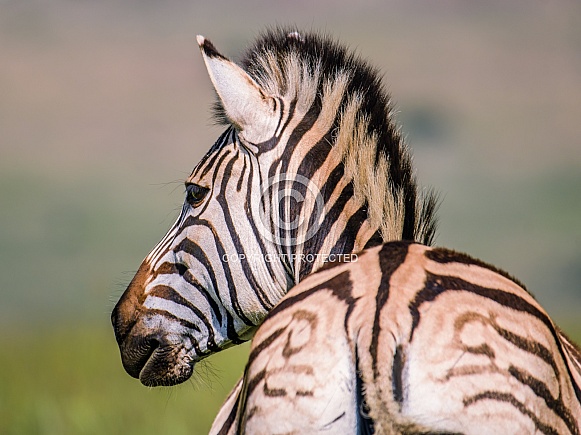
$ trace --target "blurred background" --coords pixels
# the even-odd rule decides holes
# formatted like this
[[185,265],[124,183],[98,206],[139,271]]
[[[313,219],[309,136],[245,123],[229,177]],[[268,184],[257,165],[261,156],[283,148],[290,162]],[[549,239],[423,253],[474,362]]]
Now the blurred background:
[[246,2],[152,1],[0,0],[0,433],[7,434],[204,434],[227,392],[242,371],[248,347],[230,349],[200,365],[193,380],[175,388],[148,389],[124,373],[109,321],[109,313],[143,258],[172,224],[183,199],[182,181],[221,132],[211,122],[209,108],[214,96],[194,39],[198,32],[211,39],[222,52],[236,59],[265,25],[286,24],[330,32],[380,68],[399,108],[398,117],[413,149],[420,182],[442,192],[438,244],[464,251],[501,267],[522,280],[559,324],[577,340],[581,341],[581,3],[572,0],[534,1],[440,1],[280,2],[251,0]]

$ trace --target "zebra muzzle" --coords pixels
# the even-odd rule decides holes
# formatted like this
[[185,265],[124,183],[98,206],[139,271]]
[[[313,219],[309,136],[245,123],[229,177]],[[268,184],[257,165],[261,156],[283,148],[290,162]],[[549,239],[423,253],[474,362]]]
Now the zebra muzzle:
[[164,319],[154,313],[149,313],[143,305],[145,299],[144,288],[150,276],[150,266],[144,261],[125,292],[112,311],[111,318],[116,340],[120,350],[123,367],[129,375],[140,380],[145,386],[168,386],[178,384],[188,379],[193,371],[193,360],[184,345],[191,342],[178,330],[181,326],[170,328],[169,332],[163,327]]
[[151,387],[176,385],[190,378],[193,371],[193,364],[182,345],[177,345],[161,337],[153,335],[143,336],[130,334],[120,347],[123,366],[129,375],[140,380],[143,385]]

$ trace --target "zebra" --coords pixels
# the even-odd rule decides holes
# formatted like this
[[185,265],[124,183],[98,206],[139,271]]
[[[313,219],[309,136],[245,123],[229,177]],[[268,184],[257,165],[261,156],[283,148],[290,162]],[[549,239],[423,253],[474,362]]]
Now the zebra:
[[337,433],[416,434],[439,433],[490,434],[579,434],[581,430],[581,352],[553,323],[544,310],[519,282],[501,270],[461,253],[442,248],[432,248],[412,242],[394,241],[370,248],[359,254],[357,261],[331,264],[311,275],[290,290],[266,318],[255,334],[244,376],[226,401],[209,434],[296,434]]
[[195,363],[220,350],[249,340],[264,318],[292,287],[330,261],[391,240],[411,240],[430,245],[435,235],[437,196],[433,190],[420,188],[412,166],[411,155],[393,116],[393,107],[376,70],[328,36],[314,33],[300,33],[292,29],[269,29],[253,44],[239,66],[218,52],[210,41],[198,35],[198,43],[218,100],[214,110],[216,120],[225,125],[225,130],[185,181],[186,197],[177,221],[144,260],[110,315],[126,372],[148,386],[174,385],[186,381],[192,374]]
[[[260,37],[238,66],[219,53],[207,38],[197,37],[218,100],[214,114],[227,128],[186,181],[186,200],[175,224],[147,256],[111,315],[124,369],[147,386],[173,385],[189,379],[197,362],[215,352],[255,337],[245,375],[225,402],[211,433],[263,433],[290,432],[373,433],[482,432],[480,424],[504,434],[503,423],[548,433],[579,433],[580,353],[519,284],[482,262],[442,249],[429,249],[435,235],[437,195],[418,187],[407,146],[393,118],[392,103],[382,87],[377,71],[328,36],[274,28]],[[319,342],[328,335],[304,332],[324,322],[330,340]],[[458,325],[453,349],[443,327]],[[290,357],[303,361],[297,371],[292,372]],[[478,392],[472,381],[490,383]],[[442,400],[457,407],[449,411],[436,400]],[[445,357],[457,355],[448,368]],[[475,287],[499,292],[478,293]],[[440,366],[425,366],[423,358]],[[335,257],[344,262],[325,264]],[[531,312],[518,308],[527,304]]]

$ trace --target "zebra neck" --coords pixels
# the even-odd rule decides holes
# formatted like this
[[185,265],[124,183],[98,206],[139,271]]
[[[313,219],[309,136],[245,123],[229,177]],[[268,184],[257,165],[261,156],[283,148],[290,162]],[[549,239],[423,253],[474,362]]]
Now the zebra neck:
[[356,261],[358,252],[371,246],[381,244],[383,240],[379,229],[371,225],[364,207],[359,207],[354,213],[347,215],[341,215],[333,222],[323,222],[321,227],[316,232],[313,237],[308,238],[305,242],[294,246],[287,246],[283,256],[288,261],[285,265],[296,284],[308,276],[330,263]]
[[[281,163],[278,174],[268,178],[268,185],[263,191],[269,194],[262,197],[267,206],[268,221],[270,230],[268,236],[275,243],[277,251],[292,282],[297,283],[329,262],[346,260],[342,256],[359,252],[371,244],[375,245],[384,241],[384,225],[374,212],[373,207],[383,209],[382,201],[377,200],[372,203],[356,191],[354,179],[347,174],[340,154],[327,144],[325,148],[329,150],[322,161],[318,162],[300,148],[295,151],[296,160],[301,163]],[[319,142],[306,148],[310,150],[318,148]],[[389,197],[390,191],[381,197]],[[396,225],[398,218],[392,218]]]

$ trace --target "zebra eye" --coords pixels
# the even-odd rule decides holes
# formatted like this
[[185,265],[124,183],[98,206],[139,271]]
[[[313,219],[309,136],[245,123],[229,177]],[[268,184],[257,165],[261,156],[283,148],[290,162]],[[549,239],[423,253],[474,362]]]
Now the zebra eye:
[[209,190],[209,188],[203,187],[197,184],[193,183],[186,183],[186,201],[193,207],[199,205],[205,197]]

